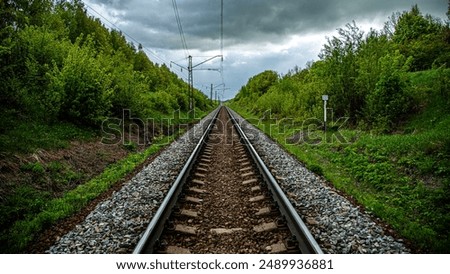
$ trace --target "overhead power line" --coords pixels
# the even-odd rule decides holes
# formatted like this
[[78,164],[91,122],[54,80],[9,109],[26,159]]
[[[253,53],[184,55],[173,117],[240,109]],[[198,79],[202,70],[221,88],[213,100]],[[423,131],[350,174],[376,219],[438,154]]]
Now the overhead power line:
[[223,68],[224,55],[223,50],[224,45],[223,43],[224,29],[223,24],[224,26],[224,7],[223,0],[221,0],[221,16],[220,35],[220,52],[221,58],[220,71],[222,83],[225,87],[224,79]]
[[221,0],[221,27],[220,25],[221,29],[220,44],[220,54],[222,55],[221,62],[223,62],[223,37],[224,33],[223,28],[223,11],[224,9],[223,0]]
[[[186,66],[181,65],[175,62],[169,63],[180,67],[182,70],[184,69],[188,71],[188,78],[189,92],[188,90],[189,98],[189,106],[191,110],[195,107],[195,101],[193,95],[193,90],[194,86],[193,82],[193,70],[202,70],[219,71],[221,75],[222,81],[221,85],[225,86],[224,82],[223,71],[223,9],[223,0],[221,0],[221,8],[220,12],[221,17],[220,28],[220,54],[209,58],[197,64],[193,64],[193,56],[189,52],[188,48],[184,34],[176,0],[172,0],[173,9],[178,27],[179,32],[182,46],[185,52],[185,56],[188,60],[188,65]],[[202,68],[195,69],[199,66],[218,57],[222,58],[220,68],[207,68],[201,69]]]
[[[194,86],[193,81],[193,70],[199,66],[216,58],[221,57],[223,57],[220,55],[214,56],[194,65],[192,61],[193,58],[190,54],[188,57],[188,66],[186,67],[177,63],[173,62],[171,62],[171,66],[173,64],[183,69],[188,70],[188,77],[189,93],[188,91],[189,97],[189,102],[190,110],[191,110],[195,107],[194,104],[195,104],[193,94],[193,90]],[[217,71],[219,69],[205,69],[208,70],[215,70]]]
[[182,45],[185,52],[185,57],[190,56],[184,33],[181,22],[177,5],[176,0],[172,0],[173,7],[180,35]]
[[163,63],[168,63],[168,62],[156,54],[151,50],[147,48],[141,43],[136,39],[127,33],[122,30],[115,24],[109,20],[99,12],[95,10],[95,9],[83,2],[83,3],[91,12],[87,11],[88,12],[93,16],[96,17],[92,12],[94,12],[96,15],[100,17],[110,25],[110,27],[115,29],[119,31],[126,36],[131,40],[139,45],[141,45],[143,50],[144,50],[153,57]]

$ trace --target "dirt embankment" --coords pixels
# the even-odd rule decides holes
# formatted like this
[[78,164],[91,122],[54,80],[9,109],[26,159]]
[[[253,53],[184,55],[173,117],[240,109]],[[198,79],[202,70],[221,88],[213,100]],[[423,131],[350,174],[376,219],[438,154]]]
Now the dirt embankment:
[[[39,207],[38,203],[43,203],[47,200],[63,196],[68,191],[100,174],[110,165],[126,157],[129,153],[145,149],[146,145],[137,145],[130,147],[121,143],[113,144],[104,144],[100,137],[87,142],[75,141],[70,142],[69,148],[50,150],[38,150],[33,153],[25,155],[10,155],[0,158],[0,205],[2,209],[2,217],[1,230],[5,231],[16,221],[21,219],[27,214]],[[37,241],[25,252],[30,253],[43,253],[48,246],[82,220],[95,206],[98,202],[110,196],[112,192],[118,189],[126,179],[131,175],[116,184],[111,189],[94,200],[84,209],[75,215],[65,219],[43,232]]]

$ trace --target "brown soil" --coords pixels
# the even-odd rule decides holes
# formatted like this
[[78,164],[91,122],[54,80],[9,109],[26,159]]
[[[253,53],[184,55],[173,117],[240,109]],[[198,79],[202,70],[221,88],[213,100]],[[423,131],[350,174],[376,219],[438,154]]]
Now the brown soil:
[[[20,185],[27,185],[39,190],[45,191],[49,191],[53,197],[59,197],[65,192],[99,174],[109,165],[126,156],[130,152],[121,145],[109,145],[103,144],[98,140],[88,142],[71,141],[69,148],[49,151],[43,150],[39,150],[32,154],[26,155],[16,155],[0,160],[0,183],[0,192],[3,197],[9,196],[15,188]],[[63,185],[55,185],[48,171],[40,173],[36,173],[30,170],[23,170],[24,165],[37,163],[44,167],[48,166],[52,163],[58,163],[62,166],[80,175],[78,179]]]
[[[39,150],[32,154],[24,155],[14,155],[0,159],[0,205],[4,203],[11,194],[12,196],[16,189],[22,186],[26,186],[39,191],[49,193],[49,198],[61,197],[66,192],[102,173],[108,165],[112,164],[125,157],[131,152],[121,144],[117,144],[111,145],[102,143],[100,138],[88,142],[72,141],[68,148],[56,150]],[[29,253],[42,253],[60,236],[70,230],[92,210],[98,202],[106,198],[115,190],[119,189],[123,182],[119,182],[108,191],[93,201],[81,212],[60,222],[42,233],[41,237],[25,252]],[[38,172],[27,169],[23,169],[25,165],[38,164],[44,168],[42,171]],[[73,179],[67,180],[67,174],[76,174]],[[51,170],[51,165],[57,163],[58,168]],[[144,150],[145,146],[139,146],[136,150]],[[8,220],[12,224],[15,220]],[[17,216],[18,221],[21,216]],[[57,180],[59,179],[63,180],[63,182]]]
[[34,253],[41,254],[46,252],[57,240],[70,231],[74,229],[77,224],[81,223],[92,210],[101,202],[110,198],[113,193],[121,189],[124,183],[125,183],[134,177],[144,167],[152,162],[163,150],[162,150],[147,159],[144,163],[135,168],[135,170],[123,178],[108,190],[93,200],[79,212],[58,222],[42,232],[27,248],[26,253]]

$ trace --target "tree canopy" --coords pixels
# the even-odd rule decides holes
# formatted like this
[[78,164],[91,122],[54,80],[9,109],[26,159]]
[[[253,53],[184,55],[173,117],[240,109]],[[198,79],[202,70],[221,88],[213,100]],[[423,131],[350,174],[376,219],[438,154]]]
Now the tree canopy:
[[[0,0],[0,71],[2,78],[0,89],[0,103],[3,113],[20,117],[27,117],[49,122],[63,120],[89,126],[96,125],[107,116],[121,114],[123,109],[128,109],[136,116],[148,118],[155,113],[168,113],[175,110],[188,111],[188,85],[164,65],[160,66],[149,60],[141,44],[138,48],[127,40],[120,31],[107,29],[99,20],[88,15],[83,3],[77,0],[67,1],[36,0],[32,1],[18,0],[12,1]],[[205,109],[210,106],[206,96],[195,90],[196,107]]]

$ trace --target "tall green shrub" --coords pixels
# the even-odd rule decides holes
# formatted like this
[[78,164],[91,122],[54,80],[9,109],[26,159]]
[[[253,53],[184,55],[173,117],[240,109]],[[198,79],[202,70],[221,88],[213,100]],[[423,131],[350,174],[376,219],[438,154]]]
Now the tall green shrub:
[[52,31],[45,27],[29,26],[22,30],[18,34],[18,42],[15,51],[16,54],[21,54],[24,62],[15,68],[23,67],[20,70],[24,71],[24,75],[20,75],[22,86],[18,93],[20,97],[20,102],[26,113],[36,117],[51,120],[55,119],[60,109],[63,95],[57,90],[52,88],[52,74],[53,70],[62,66],[71,45],[69,41],[60,36],[60,34]]
[[411,110],[412,104],[412,97],[408,92],[408,86],[406,74],[412,59],[411,58],[407,59],[397,51],[395,53],[387,55],[380,60],[382,69],[380,77],[373,92],[369,94],[366,101],[365,116],[367,121],[377,129],[381,131],[388,131],[392,130],[399,120]]
[[64,62],[64,67],[60,70],[55,70],[53,75],[54,83],[53,87],[57,89],[64,97],[60,113],[61,117],[77,124],[95,125],[99,123],[109,112],[111,105],[111,95],[112,91],[110,87],[111,79],[106,70],[97,59],[89,39],[83,46],[78,42],[71,48]]

